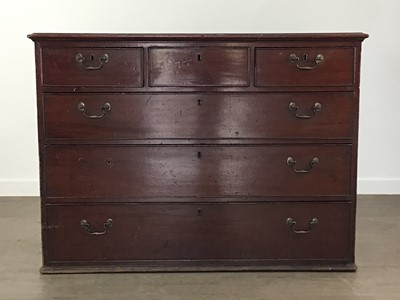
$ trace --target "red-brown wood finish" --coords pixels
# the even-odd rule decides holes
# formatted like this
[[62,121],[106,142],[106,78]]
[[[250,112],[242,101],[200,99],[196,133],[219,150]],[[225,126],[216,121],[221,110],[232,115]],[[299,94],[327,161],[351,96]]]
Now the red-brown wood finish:
[[[317,48],[295,48],[267,49],[259,48],[255,49],[256,60],[255,83],[256,86],[340,86],[353,85],[354,81],[354,48],[325,48],[319,47]],[[323,59],[317,66],[315,61],[318,55],[322,55]],[[300,60],[293,62],[289,59],[294,53]],[[300,69],[305,67],[316,68],[309,70]]]
[[[50,263],[106,261],[150,260],[209,260],[228,259],[237,260],[274,258],[279,259],[312,259],[316,257],[323,259],[347,259],[349,253],[348,240],[350,211],[348,203],[324,204],[316,203],[288,203],[275,202],[266,204],[123,204],[94,206],[84,205],[47,205],[48,222],[45,230],[48,232],[49,245],[48,258]],[[90,235],[80,225],[81,220],[85,220],[89,223],[91,232],[104,232],[104,222],[111,217],[113,224],[104,235]],[[297,234],[292,230],[310,230],[309,222],[315,217],[319,223],[312,227],[309,233]],[[292,218],[297,224],[293,228],[287,225],[286,218]]]
[[[42,55],[43,83],[44,86],[70,85],[75,86],[126,86],[141,87],[143,84],[143,64],[142,60],[143,52],[143,48],[96,48],[43,48],[41,51]],[[82,63],[75,58],[81,53],[85,60]],[[107,54],[107,62],[99,60]],[[100,69],[86,69],[91,67]]]
[[[76,93],[72,94],[45,94],[44,101],[46,139],[177,139],[224,139],[228,138],[247,139],[302,139],[306,138],[321,139],[352,139],[353,103],[354,93],[294,93],[228,94],[152,94],[89,94]],[[89,119],[77,108],[80,102],[85,102],[89,114],[100,115],[103,103],[111,103],[111,110],[101,119]],[[294,101],[299,107],[297,111],[290,110],[289,106]],[[321,103],[321,110],[313,113],[315,103]],[[310,116],[310,120],[296,117],[296,114],[303,116]]]
[[[350,173],[351,147],[346,145],[324,146],[243,146],[190,146],[163,146],[159,147],[135,146],[52,146],[46,147],[47,173],[47,197],[81,197],[85,198],[102,197],[122,198],[127,197],[191,197],[268,196],[321,196],[334,195],[338,196],[350,194]],[[289,156],[296,160],[295,166],[290,166],[286,163]],[[319,159],[319,163],[311,169],[310,162],[315,157]],[[299,170],[311,170],[307,173],[295,173],[292,168]]]
[[215,48],[208,47],[206,48],[149,48],[149,86],[247,86],[249,83],[249,48],[233,48],[235,47]]
[[[56,34],[30,34],[35,43],[42,215],[43,273],[156,271],[299,270],[354,270],[358,118],[361,43],[368,35],[361,33],[296,34]],[[114,220],[104,235],[92,235],[87,232],[102,232],[108,218]]]

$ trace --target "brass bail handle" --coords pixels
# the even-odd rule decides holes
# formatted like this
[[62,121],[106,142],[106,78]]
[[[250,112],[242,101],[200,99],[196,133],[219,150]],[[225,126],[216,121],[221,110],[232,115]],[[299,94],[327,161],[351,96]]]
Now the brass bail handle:
[[322,104],[319,102],[315,102],[311,109],[312,114],[308,115],[300,114],[298,112],[299,107],[296,102],[293,101],[289,103],[288,109],[294,113],[297,118],[304,119],[310,119],[316,115],[316,113],[321,111],[322,109]]
[[304,229],[300,230],[299,229],[295,229],[296,221],[294,221],[294,219],[290,217],[289,216],[286,220],[286,224],[291,228],[294,233],[299,234],[307,234],[311,232],[312,230],[318,223],[319,222],[317,218],[314,218],[308,222],[308,229]]
[[[77,54],[76,55],[75,60],[79,63],[82,68],[86,70],[98,70],[102,68],[104,64],[108,62],[109,60],[109,56],[108,54],[104,54],[98,58],[99,64],[96,66],[91,66],[85,65],[86,58],[83,54],[79,53]],[[94,56],[92,53],[90,56],[91,59],[89,60],[94,60]]]
[[101,106],[102,114],[100,115],[89,115],[87,112],[87,108],[85,103],[83,102],[79,102],[78,105],[78,111],[82,112],[84,116],[90,119],[100,119],[104,117],[107,112],[111,111],[111,104],[107,102],[105,103]]
[[[301,59],[295,54],[290,54],[289,58],[290,62],[295,64],[298,69],[303,70],[312,70],[318,67],[324,60],[324,56],[321,54],[317,54],[317,55],[311,63],[313,64],[311,65],[310,66],[309,56],[308,54],[304,54],[302,59]],[[306,65],[303,64],[308,64]]]
[[307,169],[296,169],[295,166],[297,162],[293,157],[289,156],[286,161],[287,165],[291,167],[292,170],[296,173],[308,173],[312,171],[319,163],[319,159],[318,157],[314,157],[310,162],[309,165],[311,166]]
[[89,222],[85,219],[82,219],[80,222],[80,227],[84,229],[86,232],[88,234],[96,236],[103,235],[107,233],[108,229],[112,227],[113,223],[113,219],[109,218],[104,222],[103,227],[104,225],[104,230],[100,232],[93,231],[91,230]]

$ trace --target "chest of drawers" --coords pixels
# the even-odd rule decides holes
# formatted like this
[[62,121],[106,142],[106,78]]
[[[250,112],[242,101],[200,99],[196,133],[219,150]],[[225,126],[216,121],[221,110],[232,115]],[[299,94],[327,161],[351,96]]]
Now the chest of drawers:
[[42,273],[156,271],[265,270],[355,270],[354,258],[360,53],[362,42],[368,35],[360,33],[334,34],[146,35],[116,34],[33,34],[29,36],[35,43],[40,166],[43,256]]

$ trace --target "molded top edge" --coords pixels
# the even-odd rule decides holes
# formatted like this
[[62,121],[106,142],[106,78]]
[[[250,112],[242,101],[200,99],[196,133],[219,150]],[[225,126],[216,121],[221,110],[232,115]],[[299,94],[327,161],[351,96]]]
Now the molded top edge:
[[295,41],[298,40],[357,40],[362,41],[370,35],[359,32],[353,32],[351,33],[269,33],[233,34],[232,33],[228,34],[126,34],[104,33],[34,33],[27,36],[34,41],[48,41],[52,40],[63,41],[248,41],[291,40]]

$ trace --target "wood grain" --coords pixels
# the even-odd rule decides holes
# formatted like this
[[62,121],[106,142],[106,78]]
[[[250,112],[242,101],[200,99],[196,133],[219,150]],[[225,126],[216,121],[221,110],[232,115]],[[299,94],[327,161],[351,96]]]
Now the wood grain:
[[[115,198],[130,197],[172,197],[192,197],[263,196],[323,196],[332,195],[341,196],[350,194],[350,176],[351,146],[213,146],[160,146],[156,147],[136,146],[50,146],[46,148],[47,168],[47,197],[80,197],[84,198],[109,197]],[[292,157],[297,161],[295,169],[310,169],[310,161],[317,156],[320,163],[307,174],[296,174],[287,163],[287,157]]]
[[[42,56],[43,72],[42,78],[44,86],[56,86],[60,85],[79,86],[122,86],[141,87],[143,84],[143,69],[142,54],[143,50],[139,48],[126,48],[128,49],[90,47],[92,48],[55,48],[54,47],[41,49]],[[82,54],[85,58],[84,67],[98,67],[102,64],[99,59],[106,54],[108,55],[108,62],[104,62],[102,67],[97,70],[88,70],[82,67],[81,63],[76,61],[76,54]]]
[[[256,54],[255,86],[346,86],[353,85],[355,73],[354,68],[354,48],[324,48],[292,48],[268,49],[262,48],[256,49],[255,56]],[[323,55],[323,61],[317,65],[314,60],[319,54]],[[295,54],[300,60],[297,62],[290,62],[290,54]],[[309,70],[299,69],[296,64],[300,67],[315,67],[315,69]],[[307,56],[307,61],[304,60],[304,56]]]
[[[290,139],[298,140],[306,138],[317,139],[351,139],[352,129],[354,97],[353,93],[282,93],[242,94],[237,93],[211,94],[194,93],[186,94],[96,94],[73,93],[75,94],[50,94],[44,96],[45,124],[46,138],[51,139],[215,139]],[[79,102],[84,102],[88,109],[88,114],[101,115],[101,107],[106,103],[111,103],[111,110],[101,119],[88,119],[78,109]],[[313,113],[312,107],[318,102],[322,105],[321,111]],[[294,101],[299,107],[297,111],[291,111],[288,105]],[[299,119],[295,114],[306,115],[311,119]]]
[[149,48],[149,86],[249,86],[249,65],[248,48],[235,48],[231,47],[219,48]]
[[[262,259],[269,256],[278,259],[307,260],[317,257],[321,259],[344,259],[348,256],[349,213],[348,204],[278,203],[264,204],[171,204],[132,204],[87,206],[83,205],[76,206],[50,205],[46,207],[48,219],[46,227],[49,245],[48,262],[74,261],[78,262],[142,260],[214,260],[223,259],[242,260]],[[113,221],[113,226],[103,236],[95,236],[88,234],[79,226],[81,219],[86,219],[90,224],[93,231],[104,231],[103,223],[110,217]],[[318,218],[319,224],[308,234],[297,234],[285,223],[288,216],[296,219],[296,229],[308,229],[311,218]]]
[[[361,43],[368,35],[361,33],[293,34],[64,34],[47,33],[29,35],[35,43],[42,219],[43,273],[154,271],[316,270],[356,270],[354,262],[360,64]],[[113,226],[103,235],[91,236],[79,225],[82,219],[88,220],[91,231],[102,231],[107,218],[113,218]],[[320,220],[310,233],[296,234],[285,222],[289,216],[296,221],[295,230],[308,230],[311,218]],[[320,53],[324,59],[316,64],[315,59]],[[79,102],[86,104],[83,111],[78,109]],[[290,60],[291,53],[297,56],[299,61]],[[296,163],[287,165],[288,156]],[[106,102],[110,110],[102,109]]]

